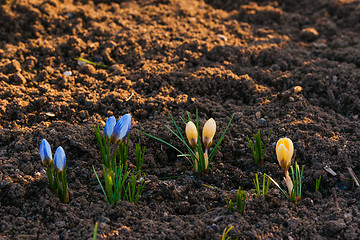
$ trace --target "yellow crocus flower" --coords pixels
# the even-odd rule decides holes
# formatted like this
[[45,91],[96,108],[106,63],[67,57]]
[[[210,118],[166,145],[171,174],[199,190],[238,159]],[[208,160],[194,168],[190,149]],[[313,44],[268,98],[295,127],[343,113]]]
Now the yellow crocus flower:
[[195,125],[192,121],[189,121],[186,125],[186,130],[185,128],[186,135],[188,139],[189,143],[192,148],[195,148],[197,144],[198,138],[198,133],[197,129]]
[[279,139],[276,145],[276,152],[278,161],[280,166],[286,171],[287,171],[291,164],[291,160],[293,155],[294,149],[293,142],[288,138],[283,138]]
[[207,149],[212,145],[212,141],[216,131],[216,124],[214,119],[212,118],[205,123],[202,134],[203,141],[205,148],[206,149]]

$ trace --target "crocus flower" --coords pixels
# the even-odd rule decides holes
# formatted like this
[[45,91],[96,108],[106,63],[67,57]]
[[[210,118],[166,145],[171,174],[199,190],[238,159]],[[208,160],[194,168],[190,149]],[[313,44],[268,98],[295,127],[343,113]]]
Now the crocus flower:
[[46,139],[42,139],[39,150],[41,158],[42,163],[46,166],[49,166],[51,164],[52,160],[52,152],[51,147],[50,145]]
[[61,146],[59,146],[56,151],[54,157],[54,166],[55,170],[59,172],[63,172],[65,168],[66,160],[66,158],[64,150]]
[[108,139],[112,135],[116,122],[116,120],[114,116],[112,116],[108,118],[105,125],[104,130],[104,134]]
[[276,147],[276,152],[278,161],[280,166],[287,172],[287,171],[291,164],[291,161],[294,150],[293,142],[288,138],[282,138],[278,140]]
[[111,136],[111,139],[116,142],[121,143],[125,138],[128,134],[130,130],[131,126],[131,115],[129,114],[125,114],[117,121],[113,130],[113,132]]
[[186,125],[186,130],[185,128],[186,135],[188,139],[190,146],[194,148],[196,147],[198,139],[198,133],[197,129],[195,125],[192,121],[189,121]]
[[216,131],[216,124],[214,119],[212,118],[205,123],[202,134],[203,141],[205,148],[206,149],[207,149],[212,145],[212,141]]

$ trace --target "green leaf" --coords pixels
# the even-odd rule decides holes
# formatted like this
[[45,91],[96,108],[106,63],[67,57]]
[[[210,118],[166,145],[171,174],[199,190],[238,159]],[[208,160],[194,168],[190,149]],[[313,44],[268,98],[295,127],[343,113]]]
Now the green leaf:
[[227,131],[233,119],[234,115],[234,113],[231,117],[231,118],[227,126],[224,131],[219,140],[212,151],[211,152],[209,156],[209,166],[210,164],[212,159],[217,151],[217,149],[221,143],[224,138]]
[[75,58],[75,60],[78,60],[92,65],[99,66],[104,68],[108,68],[108,66],[106,65],[93,62],[90,61],[82,58]]
[[94,229],[93,236],[93,240],[97,240],[97,236],[98,226],[98,222],[96,222]]
[[275,180],[270,177],[269,175],[265,174],[274,184],[277,188],[278,186],[279,191],[280,189],[281,191],[286,197],[286,198],[290,200],[287,194],[286,193]]
[[95,170],[94,166],[92,166],[93,168],[93,170],[99,183],[105,197],[106,202],[109,203],[109,200],[108,199],[105,191],[102,184],[101,183],[101,182]]

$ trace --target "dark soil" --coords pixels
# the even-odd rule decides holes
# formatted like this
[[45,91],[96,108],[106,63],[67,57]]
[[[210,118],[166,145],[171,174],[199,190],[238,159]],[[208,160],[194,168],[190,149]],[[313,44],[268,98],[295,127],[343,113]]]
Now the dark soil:
[[[0,239],[88,239],[92,237],[95,222],[99,221],[98,239],[220,239],[223,229],[234,226],[229,236],[241,239],[360,239],[360,188],[356,186],[348,171],[350,166],[360,178],[360,69],[360,2],[348,0],[281,0],[277,1],[203,0],[114,1],[89,0],[0,0]],[[139,139],[147,149],[143,168],[149,182],[138,205],[123,201],[112,207],[106,203],[92,169],[92,165],[101,172],[101,160],[93,129],[97,121],[103,124],[110,115],[118,117],[129,112],[133,118],[129,160],[134,161],[134,145]],[[169,112],[178,120],[187,110],[194,114],[197,108],[202,124],[211,117],[217,121],[216,143],[233,113],[234,119],[207,176],[192,171],[189,163],[170,148],[139,133],[144,131],[165,139],[181,149],[186,150],[164,127],[170,123]],[[288,201],[273,184],[266,198],[259,198],[251,192],[255,173],[265,172],[282,184],[283,173],[277,162],[273,144],[282,136],[291,137],[295,146],[294,160],[305,166],[302,201],[296,205]],[[38,149],[42,138],[48,139],[54,151],[61,144],[67,156],[70,203],[62,203],[50,192]],[[264,136],[273,128],[264,168],[254,165],[246,137],[254,134],[260,128]],[[245,215],[227,212],[226,200],[233,199],[239,186],[247,192]],[[75,61],[79,57],[110,66],[106,68],[89,65],[81,66]],[[320,192],[314,193],[315,180],[322,175]],[[338,174],[334,177],[323,169],[327,165]],[[333,191],[337,194],[339,208],[334,204]],[[294,93],[294,86],[301,86],[304,90]],[[72,76],[65,76],[65,71],[71,71]]]

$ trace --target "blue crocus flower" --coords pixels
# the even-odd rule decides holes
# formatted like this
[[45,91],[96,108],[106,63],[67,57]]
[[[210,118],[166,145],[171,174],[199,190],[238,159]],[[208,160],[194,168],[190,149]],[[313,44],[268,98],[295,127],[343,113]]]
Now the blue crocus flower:
[[110,138],[116,142],[117,142],[121,143],[125,138],[128,134],[130,130],[131,126],[131,115],[129,114],[124,114],[116,123],[113,132]]
[[114,116],[112,116],[108,118],[105,125],[104,130],[104,134],[108,139],[112,135],[116,122],[116,120]]
[[66,158],[64,150],[61,146],[59,146],[56,151],[54,157],[54,168],[59,172],[63,172],[65,168],[66,160]]
[[52,160],[52,152],[51,147],[47,140],[46,139],[42,139],[39,150],[41,158],[42,163],[47,166],[51,164]]

